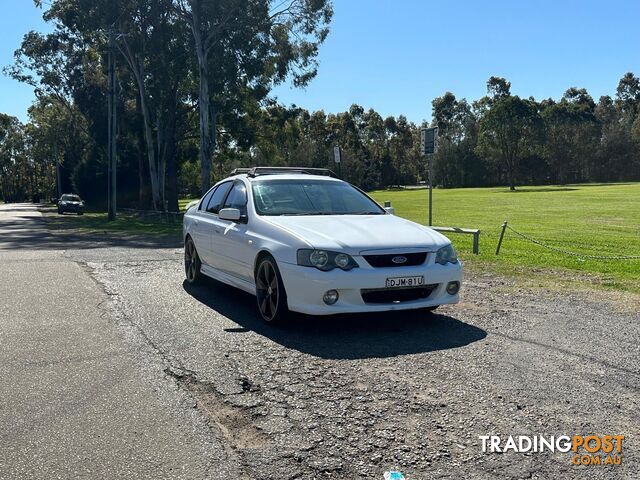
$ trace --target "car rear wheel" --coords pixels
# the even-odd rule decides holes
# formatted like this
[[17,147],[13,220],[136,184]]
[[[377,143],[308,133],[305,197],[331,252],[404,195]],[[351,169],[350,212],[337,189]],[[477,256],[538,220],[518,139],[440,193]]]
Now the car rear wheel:
[[201,262],[194,243],[191,237],[187,237],[185,244],[184,262],[185,264],[185,273],[187,282],[191,285],[197,285],[202,279],[201,266]]
[[270,255],[262,259],[259,263],[255,273],[256,291],[256,296],[258,308],[261,318],[266,322],[272,324],[284,322],[288,315],[287,298],[282,279],[275,261]]

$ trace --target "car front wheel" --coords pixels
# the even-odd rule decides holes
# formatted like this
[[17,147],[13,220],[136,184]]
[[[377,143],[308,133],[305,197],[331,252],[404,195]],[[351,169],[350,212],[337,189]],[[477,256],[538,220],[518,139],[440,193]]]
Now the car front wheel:
[[266,322],[272,324],[283,322],[287,318],[289,311],[288,311],[286,294],[280,273],[273,257],[269,256],[263,258],[259,263],[255,273],[256,293],[257,303],[261,318]]
[[191,285],[197,285],[202,279],[201,266],[201,262],[194,243],[191,237],[187,237],[185,244],[184,262],[185,264],[185,273],[187,282]]

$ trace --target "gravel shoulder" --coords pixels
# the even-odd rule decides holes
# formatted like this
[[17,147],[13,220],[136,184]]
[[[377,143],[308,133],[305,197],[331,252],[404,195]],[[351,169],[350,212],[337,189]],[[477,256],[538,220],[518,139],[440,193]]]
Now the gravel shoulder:
[[[468,272],[463,303],[429,314],[423,312],[317,318],[299,316],[285,328],[264,326],[256,317],[253,297],[210,280],[197,289],[184,285],[180,249],[166,249],[164,261],[87,259],[87,266],[111,298],[112,313],[122,324],[131,326],[165,359],[165,374],[191,395],[214,429],[224,435],[226,447],[240,460],[243,478],[262,479],[285,478],[382,478],[384,471],[397,467],[410,479],[445,478],[595,478],[637,478],[640,465],[636,447],[640,435],[639,404],[640,372],[638,368],[640,327],[638,313],[629,308],[617,308],[615,297],[523,287],[514,281],[475,271]],[[478,435],[590,434],[625,434],[624,456],[622,466],[581,467],[571,465],[569,454],[482,454]]]

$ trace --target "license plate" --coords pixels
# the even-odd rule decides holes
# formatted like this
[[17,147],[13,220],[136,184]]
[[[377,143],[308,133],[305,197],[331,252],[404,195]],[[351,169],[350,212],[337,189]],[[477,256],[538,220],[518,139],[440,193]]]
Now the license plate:
[[411,287],[422,286],[424,283],[424,276],[411,276],[409,277],[395,277],[387,278],[385,285],[387,288],[402,287]]

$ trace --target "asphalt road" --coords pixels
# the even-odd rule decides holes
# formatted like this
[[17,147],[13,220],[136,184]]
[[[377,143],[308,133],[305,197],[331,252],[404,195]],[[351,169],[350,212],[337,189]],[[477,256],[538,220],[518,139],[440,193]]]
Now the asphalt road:
[[[525,288],[512,281],[470,270],[462,303],[430,314],[424,312],[327,318],[297,317],[288,326],[277,328],[262,325],[255,314],[253,297],[212,281],[194,289],[184,285],[180,244],[151,239],[51,234],[33,206],[0,206],[0,365],[4,381],[0,385],[0,478],[95,478],[382,479],[385,471],[396,468],[409,479],[588,479],[640,478],[640,434],[640,324],[637,303],[607,295]],[[479,435],[567,435],[572,434],[625,434],[621,466],[573,466],[570,453],[482,453]]]

